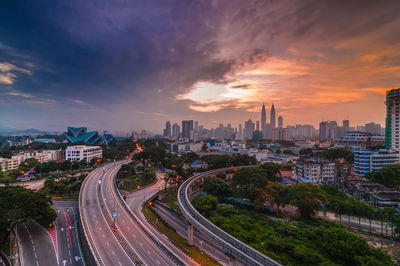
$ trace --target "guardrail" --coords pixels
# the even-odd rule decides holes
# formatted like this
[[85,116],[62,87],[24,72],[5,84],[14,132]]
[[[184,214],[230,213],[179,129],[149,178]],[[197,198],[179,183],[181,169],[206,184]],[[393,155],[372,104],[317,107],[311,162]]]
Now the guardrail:
[[[170,250],[161,243],[153,233],[148,230],[136,216],[123,199],[121,194],[119,190],[116,185],[116,176],[115,174],[112,181],[113,185],[113,189],[117,192],[117,197],[126,211],[128,212],[129,216],[131,216],[139,226],[142,230],[157,247],[177,265],[179,266],[183,266],[188,265],[181,260]],[[154,196],[152,197],[156,196],[157,192]]]
[[[225,249],[227,254],[234,257],[238,260],[246,265],[280,265],[280,264],[262,253],[230,235],[209,221],[196,210],[191,204],[190,199],[192,191],[191,190],[192,185],[201,178],[206,177],[211,174],[217,174],[223,172],[230,171],[236,168],[241,168],[246,166],[242,166],[243,167],[231,167],[218,169],[196,174],[187,180],[179,187],[178,194],[178,202],[182,213],[189,223],[201,232],[219,244]],[[253,166],[247,166],[248,167],[255,167]]]
[[89,175],[92,175],[94,171],[98,170],[97,169],[93,171],[85,178],[85,179],[82,184],[79,195],[79,210],[81,218],[83,231],[85,236],[88,241],[88,245],[97,265],[104,265],[99,254],[97,250],[94,246],[93,241],[91,237],[87,232],[87,225],[85,220],[85,216],[83,210],[83,204],[82,199],[83,201],[83,195],[82,190],[83,190],[86,183],[89,178]]

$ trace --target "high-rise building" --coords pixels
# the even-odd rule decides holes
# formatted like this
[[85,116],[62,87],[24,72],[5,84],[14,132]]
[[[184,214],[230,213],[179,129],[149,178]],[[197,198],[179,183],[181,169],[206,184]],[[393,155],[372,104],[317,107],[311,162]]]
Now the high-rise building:
[[337,122],[335,121],[324,121],[320,123],[319,134],[319,138],[321,142],[325,141],[330,139],[331,140],[335,139],[337,132]]
[[171,135],[171,125],[170,121],[167,121],[166,124],[164,131],[164,136],[166,136],[170,137]]
[[377,135],[381,135],[382,131],[381,125],[379,124],[377,124],[373,122],[365,124],[365,130],[368,134],[369,133]]
[[185,138],[192,138],[193,132],[193,120],[183,120],[182,123],[182,137]]
[[266,138],[266,111],[264,103],[262,106],[261,115],[261,130],[263,134],[263,137]]
[[256,131],[260,131],[260,121],[256,121]]
[[396,89],[393,89],[386,92],[386,104],[387,108],[386,117],[386,147],[392,149],[396,151],[400,151],[400,88]]
[[245,122],[245,124],[244,135],[245,139],[252,139],[255,125],[254,124],[250,118],[249,119],[249,120]]
[[242,124],[239,124],[239,134],[242,134]]
[[274,129],[276,126],[276,121],[275,116],[276,116],[275,112],[275,108],[273,103],[272,105],[270,115],[270,124],[272,129]]
[[198,132],[199,131],[198,122],[199,121],[195,121],[194,124],[194,130]]
[[283,117],[282,116],[278,116],[278,128],[283,128]]
[[176,123],[175,122],[172,126],[172,137],[179,138],[180,136],[180,126]]

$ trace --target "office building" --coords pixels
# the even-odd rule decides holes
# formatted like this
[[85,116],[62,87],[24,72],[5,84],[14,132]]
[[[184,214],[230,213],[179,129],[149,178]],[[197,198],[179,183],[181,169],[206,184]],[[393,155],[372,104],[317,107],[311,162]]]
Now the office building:
[[180,126],[176,123],[175,122],[172,126],[172,133],[171,131],[172,137],[179,138],[180,136]]
[[244,133],[242,131],[242,124],[239,124],[239,134],[240,134]]
[[354,171],[355,173],[363,176],[369,172],[374,171],[379,171],[382,167],[394,164],[399,163],[399,159],[397,153],[395,152],[384,149],[378,150],[373,151],[364,149],[366,150],[358,150],[354,151]]
[[283,117],[282,116],[278,116],[278,128],[283,128]]
[[199,126],[198,121],[195,121],[194,124],[194,130],[198,132],[199,130]]
[[76,146],[68,146],[66,150],[66,160],[74,161],[78,161],[85,160],[89,162],[94,158],[102,158],[102,148],[99,146],[94,146],[78,145]]
[[167,121],[166,124],[164,131],[164,136],[169,137],[172,135],[171,130],[171,125],[170,121]]
[[[264,103],[262,106],[261,115],[261,130],[263,134],[263,137],[266,138],[266,111]],[[240,131],[239,133],[241,133]]]
[[245,122],[244,134],[244,138],[248,140],[252,139],[254,130],[255,128],[255,126],[251,119],[249,117],[249,120]]
[[386,147],[394,150],[400,153],[400,88],[396,89],[393,89],[386,92],[386,104],[387,108],[386,113]]
[[377,124],[373,122],[365,124],[365,130],[368,134],[369,133],[377,135],[381,135],[382,131],[381,125],[379,124]]
[[276,126],[276,122],[275,118],[276,114],[275,113],[275,108],[273,103],[272,105],[270,115],[270,121],[271,129],[274,129]]
[[337,130],[337,123],[336,121],[332,121],[328,122],[329,121],[324,121],[320,123],[319,132],[319,138],[320,142],[325,142],[323,141],[331,140],[335,139]]
[[256,121],[256,131],[260,131],[260,121]]
[[363,149],[368,149],[374,146],[379,145],[385,145],[385,137],[381,135],[377,135],[365,132],[357,131],[348,131],[344,137],[335,139],[334,144],[335,147],[344,147],[348,148],[352,150]]
[[184,138],[187,138],[192,139],[191,135],[193,135],[193,131],[194,127],[193,120],[183,120],[182,123],[182,135],[180,135]]

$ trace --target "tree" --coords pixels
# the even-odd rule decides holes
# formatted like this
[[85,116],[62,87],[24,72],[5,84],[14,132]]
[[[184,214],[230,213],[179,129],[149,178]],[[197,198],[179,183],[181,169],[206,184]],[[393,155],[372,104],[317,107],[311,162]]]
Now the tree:
[[11,222],[16,221],[24,221],[30,219],[34,220],[46,228],[54,221],[57,216],[56,212],[51,208],[49,199],[43,194],[26,189],[27,188],[19,187],[0,187],[0,232],[1,236],[0,240],[4,240],[5,234],[10,225]]
[[280,171],[282,167],[279,164],[270,162],[263,163],[260,167],[266,171],[267,176],[268,180],[276,182],[277,180],[277,176],[280,175]]
[[382,184],[388,187],[393,188],[398,188],[400,185],[400,164],[392,164],[394,165],[385,166],[378,171],[370,172],[365,175],[366,178],[372,181],[374,181]]
[[246,167],[237,170],[233,176],[232,183],[233,187],[237,190],[239,195],[249,199],[253,203],[259,195],[260,190],[256,188],[264,188],[267,183],[268,179],[268,171],[261,167]]
[[200,157],[199,155],[194,152],[190,152],[185,154],[182,156],[183,161],[187,163],[191,163],[199,159]]
[[226,182],[226,181],[219,178],[215,178],[207,177],[204,182],[203,187],[203,191],[207,192],[207,193],[212,195],[218,197],[219,200],[222,200],[226,197],[232,196],[233,190],[230,184],[231,183]]
[[216,210],[218,205],[218,201],[217,197],[210,195],[200,195],[196,197],[195,197],[193,201],[193,205],[195,208],[197,210],[202,214],[206,216],[209,216],[212,212]]
[[206,143],[202,145],[201,151],[203,152],[207,152],[208,151],[208,147]]
[[0,157],[5,158],[9,158],[9,160],[12,156],[12,151],[8,149],[1,149],[0,152]]
[[313,150],[310,148],[302,148],[299,152],[300,155],[308,156],[309,157],[313,157],[314,155]]
[[310,218],[321,205],[325,201],[325,196],[323,192],[319,186],[309,183],[301,183],[292,185],[288,189],[289,199],[291,204],[298,207],[301,217],[306,218]]
[[334,161],[334,160],[343,158],[344,159],[348,162],[353,163],[354,161],[354,155],[352,151],[346,148],[332,148],[334,149],[329,149],[320,153],[319,154],[320,157],[330,160]]

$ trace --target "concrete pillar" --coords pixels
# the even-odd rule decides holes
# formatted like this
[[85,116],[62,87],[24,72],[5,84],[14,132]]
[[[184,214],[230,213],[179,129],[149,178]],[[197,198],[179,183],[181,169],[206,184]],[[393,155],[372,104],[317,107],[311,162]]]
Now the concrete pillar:
[[188,227],[188,242],[189,246],[193,246],[193,225],[189,224]]

